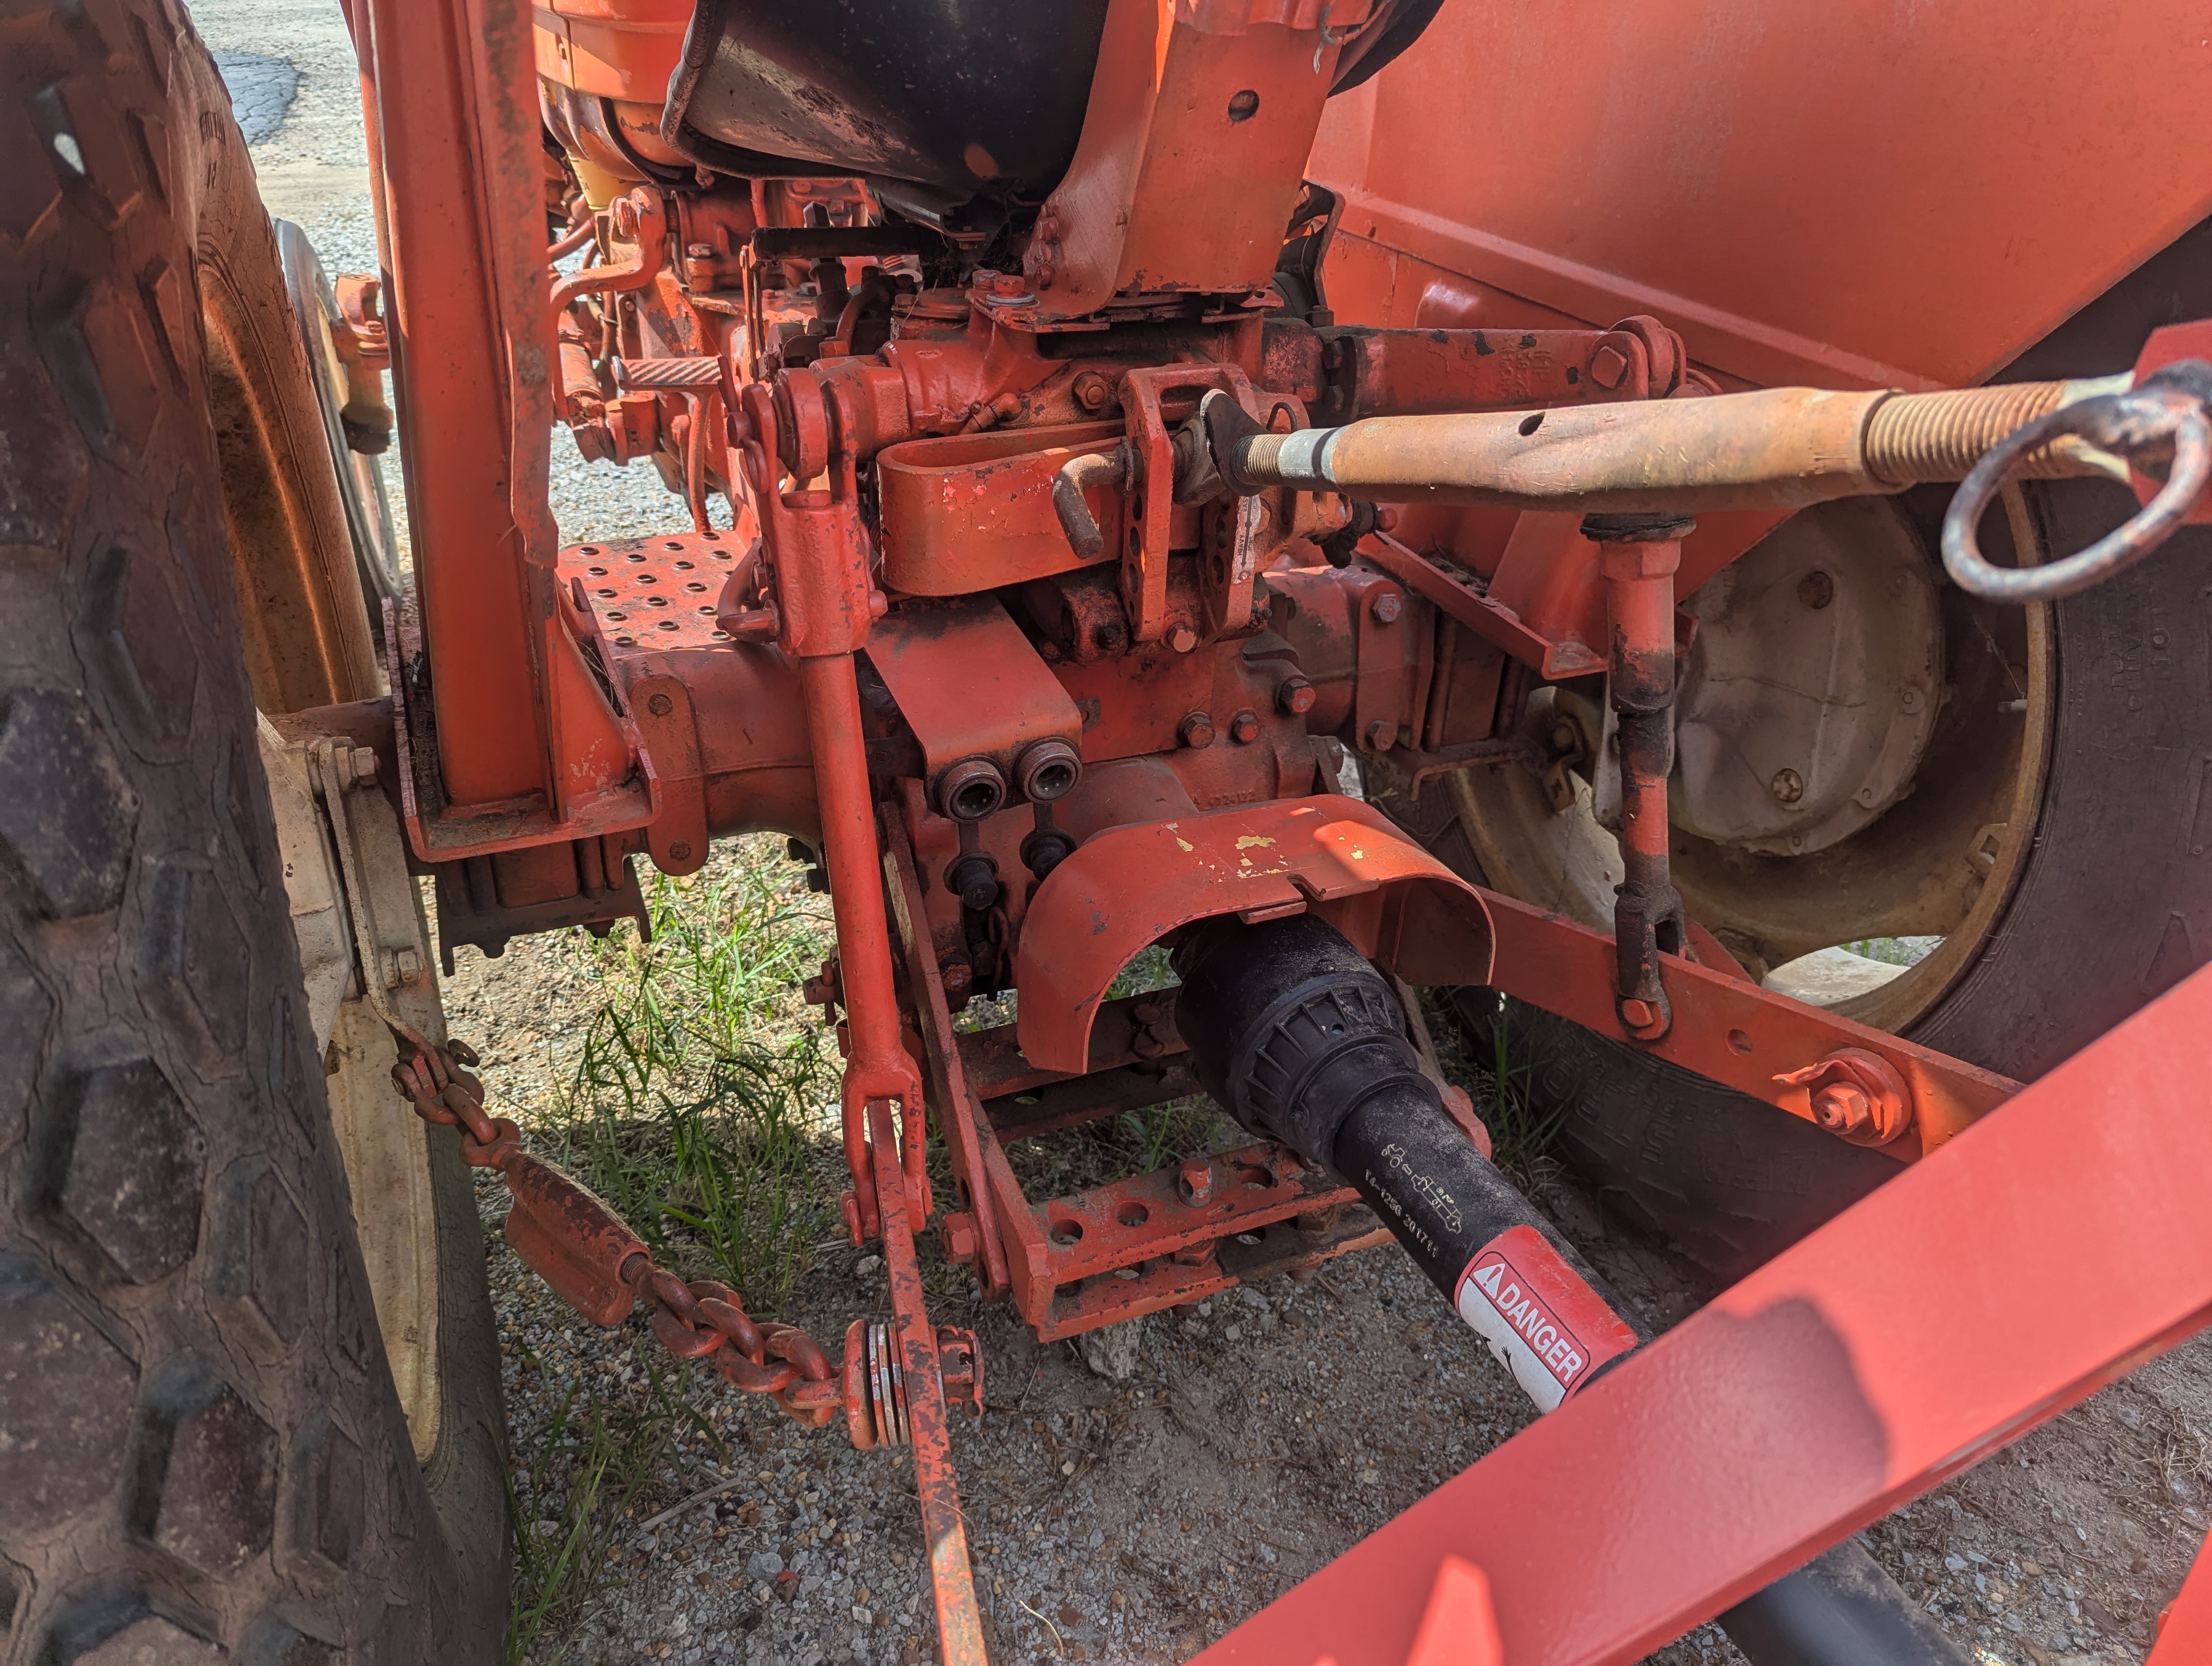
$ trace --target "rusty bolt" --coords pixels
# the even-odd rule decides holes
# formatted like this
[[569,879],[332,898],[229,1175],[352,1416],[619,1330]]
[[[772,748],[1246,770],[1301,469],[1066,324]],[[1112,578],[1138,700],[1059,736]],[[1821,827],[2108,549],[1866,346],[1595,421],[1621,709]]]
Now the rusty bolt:
[[1589,361],[1589,375],[1600,388],[1610,392],[1620,386],[1629,369],[1629,361],[1619,350],[1608,343],[1601,345]]
[[1393,589],[1380,589],[1374,594],[1370,603],[1370,609],[1373,617],[1379,623],[1386,625],[1393,623],[1401,617],[1401,603],[1399,594]]
[[688,840],[672,840],[668,848],[668,854],[671,860],[678,864],[689,861],[692,854],[692,847]]
[[1106,405],[1113,392],[1112,385],[1105,376],[1096,371],[1086,371],[1076,376],[1073,386],[1073,396],[1078,404],[1088,411],[1097,411]]
[[1364,739],[1368,750],[1387,751],[1395,745],[1398,727],[1388,720],[1378,719],[1370,723],[1365,732]]
[[964,1264],[974,1262],[979,1248],[976,1224],[972,1215],[965,1212],[951,1212],[943,1217],[939,1224],[940,1240],[945,1259],[955,1263]]
[[1178,737],[1183,745],[1196,748],[1211,746],[1215,738],[1215,729],[1210,715],[1204,711],[1194,710],[1184,716],[1178,728]]
[[352,777],[356,783],[367,783],[376,779],[379,766],[377,755],[372,747],[360,747],[353,750],[350,761]]
[[1197,634],[1188,623],[1178,622],[1169,629],[1166,639],[1169,646],[1177,654],[1189,654],[1197,644]]
[[1816,1125],[1844,1140],[1869,1146],[1886,1144],[1910,1129],[1916,1110],[1910,1085],[1895,1067],[1882,1056],[1865,1049],[1841,1048],[1809,1067],[1775,1076],[1777,1083],[1809,1089],[1809,1113]]
[[969,961],[964,958],[954,958],[940,963],[939,969],[940,977],[948,1004],[964,1005],[972,988],[973,971]]
[[1784,805],[1794,805],[1802,800],[1805,790],[1803,779],[1798,771],[1785,768],[1777,772],[1770,782],[1770,792],[1777,801]]
[[1230,725],[1231,739],[1238,744],[1249,744],[1258,737],[1260,727],[1259,719],[1255,712],[1249,708],[1237,712]]
[[1810,1107],[1814,1122],[1826,1131],[1848,1140],[1856,1140],[1873,1126],[1875,1108],[1868,1093],[1855,1083],[1838,1082],[1821,1087],[1812,1095]]
[[1277,702],[1279,709],[1288,714],[1301,715],[1312,709],[1317,697],[1316,692],[1311,683],[1302,675],[1294,674],[1283,680],[1277,690]]
[[1833,600],[1835,591],[1834,579],[1826,571],[1815,569],[1806,574],[1796,588],[1800,601],[1813,611],[1826,609]]
[[1178,1194],[1185,1203],[1193,1207],[1200,1207],[1211,1201],[1215,1193],[1215,1177],[1211,1161],[1203,1154],[1185,1158],[1179,1170],[1176,1184]]
[[655,717],[666,717],[672,712],[672,701],[665,693],[655,693],[649,696],[647,704],[648,711]]

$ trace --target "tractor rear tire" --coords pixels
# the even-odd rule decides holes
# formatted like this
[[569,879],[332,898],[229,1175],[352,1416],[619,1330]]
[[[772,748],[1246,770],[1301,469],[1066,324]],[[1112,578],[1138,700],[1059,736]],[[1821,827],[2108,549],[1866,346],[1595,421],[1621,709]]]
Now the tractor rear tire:
[[[2206,629],[2212,531],[2188,528],[2136,569],[2054,606],[2054,727],[2036,835],[2006,907],[1969,968],[1905,1031],[1913,1040],[2025,1082],[2044,1074],[2212,957],[2212,631]],[[1532,1056],[1532,1110],[1559,1120],[1558,1151],[1622,1214],[1727,1277],[1748,1271],[1901,1170],[1892,1158],[1834,1140],[1804,1122],[1565,1019],[1511,1002],[1512,1034]],[[2039,508],[2051,550],[2081,549],[2134,512],[2134,500],[2118,487],[2083,481],[2041,489]],[[1415,810],[1406,818],[1444,860],[1480,882],[1480,865],[1458,822]],[[1462,1021],[1487,1037],[1497,996],[1468,989],[1453,997]]]
[[194,216],[221,169],[250,167],[214,65],[175,4],[118,0],[102,6],[34,8],[0,20],[0,112],[14,159],[0,193],[0,1655],[15,1661],[491,1663],[502,1651],[508,1554],[498,1365],[477,1218],[451,1130],[434,1130],[445,1408],[434,1450],[419,1463],[386,1361],[309,1022],[256,730],[205,363]]

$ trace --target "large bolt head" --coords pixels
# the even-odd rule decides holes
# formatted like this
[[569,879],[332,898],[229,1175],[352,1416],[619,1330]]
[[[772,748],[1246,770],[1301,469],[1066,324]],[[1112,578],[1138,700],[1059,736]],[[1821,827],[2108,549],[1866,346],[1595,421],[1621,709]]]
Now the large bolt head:
[[1814,1122],[1829,1133],[1849,1139],[1873,1126],[1874,1107],[1868,1093],[1854,1083],[1833,1083],[1818,1089],[1812,1097],[1810,1108]]
[[1374,595],[1370,603],[1370,611],[1374,618],[1379,623],[1387,625],[1394,623],[1401,617],[1401,599],[1396,590],[1382,589]]
[[1209,714],[1202,711],[1194,711],[1186,714],[1179,726],[1178,737],[1182,745],[1194,748],[1211,746],[1215,738],[1214,726]]
[[1287,714],[1302,715],[1311,709],[1316,702],[1317,695],[1313,684],[1302,675],[1291,675],[1278,686],[1277,702],[1279,708]]
[[1260,727],[1257,714],[1249,708],[1235,714],[1231,724],[1231,739],[1239,744],[1249,744],[1258,737]]
[[1215,1178],[1212,1164],[1206,1156],[1189,1157],[1181,1164],[1177,1177],[1177,1191],[1182,1201],[1190,1207],[1200,1207],[1212,1200],[1215,1189]]

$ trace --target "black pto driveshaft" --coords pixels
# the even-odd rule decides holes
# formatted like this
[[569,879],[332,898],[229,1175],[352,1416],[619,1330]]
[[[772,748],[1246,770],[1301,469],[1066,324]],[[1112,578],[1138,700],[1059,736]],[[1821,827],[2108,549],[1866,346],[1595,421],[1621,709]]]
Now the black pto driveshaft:
[[[1229,915],[1190,927],[1176,944],[1177,1022],[1200,1082],[1246,1128],[1351,1183],[1542,1412],[1553,1411],[1652,1337],[1554,1227],[1453,1122],[1407,1032],[1407,1018],[1390,984],[1334,927],[1309,914],[1249,926]],[[1853,1538],[1846,1540],[1719,1616],[1724,1629],[1756,1666],[1965,1666],[1961,1657]]]

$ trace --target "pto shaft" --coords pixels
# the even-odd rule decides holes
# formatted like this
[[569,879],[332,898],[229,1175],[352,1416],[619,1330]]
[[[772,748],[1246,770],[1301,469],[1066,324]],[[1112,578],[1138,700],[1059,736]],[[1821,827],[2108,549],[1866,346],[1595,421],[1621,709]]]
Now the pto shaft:
[[[1176,946],[1177,1024],[1200,1083],[1249,1129],[1349,1180],[1539,1408],[1547,1413],[1589,1387],[1611,1366],[1652,1338],[1574,1250],[1449,1118],[1407,1035],[1405,1012],[1389,983],[1336,929],[1310,913],[1250,927],[1226,915],[1190,927]],[[1720,1616],[1730,1636],[1757,1666],[1965,1666],[1959,1655],[1854,1539],[1847,1539]]]

